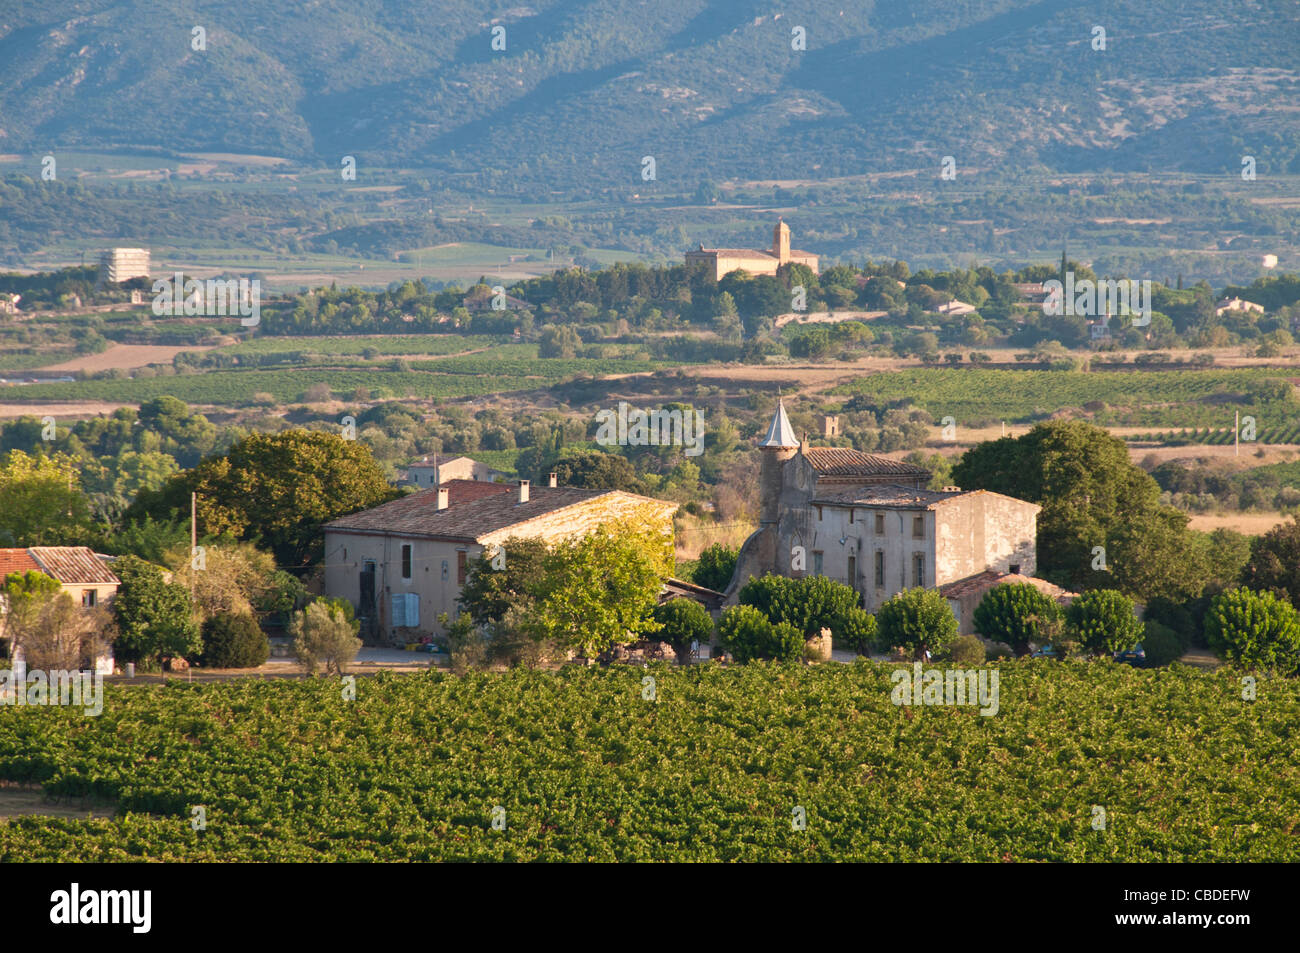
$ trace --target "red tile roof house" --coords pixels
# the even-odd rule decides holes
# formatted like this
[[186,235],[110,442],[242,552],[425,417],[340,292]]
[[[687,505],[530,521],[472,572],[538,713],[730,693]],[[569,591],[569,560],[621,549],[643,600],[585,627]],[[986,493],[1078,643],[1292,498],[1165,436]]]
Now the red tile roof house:
[[[75,603],[88,608],[110,604],[121,582],[109,567],[107,558],[100,556],[88,547],[76,547],[37,547],[0,549],[0,579],[10,574],[37,571],[54,578],[71,597]],[[110,647],[96,659],[95,669],[102,674],[113,674],[113,658]],[[12,651],[15,662],[22,662],[21,645]],[[3,638],[3,620],[0,618],[0,638]]]
[[671,534],[677,504],[616,490],[556,486],[552,478],[551,486],[531,486],[528,480],[513,484],[455,480],[325,524],[325,594],[350,601],[363,623],[363,637],[400,644],[438,633],[438,615],[458,616],[457,602],[472,560],[512,538],[539,538],[551,541],[592,532],[601,524],[614,525],[640,511],[649,512]]

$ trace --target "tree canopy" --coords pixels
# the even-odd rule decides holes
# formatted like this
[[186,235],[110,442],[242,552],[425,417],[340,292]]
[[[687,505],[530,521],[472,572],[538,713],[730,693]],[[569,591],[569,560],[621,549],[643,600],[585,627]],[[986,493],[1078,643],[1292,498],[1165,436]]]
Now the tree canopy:
[[198,519],[200,532],[262,543],[270,548],[280,566],[301,571],[319,561],[323,554],[323,525],[333,519],[386,502],[396,495],[366,445],[327,432],[291,430],[275,434],[254,434],[234,444],[226,454],[207,458],[193,469],[175,476],[158,493],[143,492],[126,514],[127,518],[188,519],[191,491],[198,494]]

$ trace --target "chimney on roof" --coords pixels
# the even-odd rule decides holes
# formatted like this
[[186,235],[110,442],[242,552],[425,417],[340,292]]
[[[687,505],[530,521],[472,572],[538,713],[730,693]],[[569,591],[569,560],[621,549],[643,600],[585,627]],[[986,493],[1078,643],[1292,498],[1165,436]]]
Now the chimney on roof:
[[557,487],[557,472],[550,472],[548,476],[548,483],[549,487],[553,488]]
[[445,486],[439,486],[437,489],[437,510],[443,510],[449,507],[449,488]]
[[529,502],[529,495],[530,481],[522,478],[519,483],[519,497],[518,501],[520,504]]
[[808,431],[804,431],[800,443],[800,452],[805,455],[806,455],[809,449]]

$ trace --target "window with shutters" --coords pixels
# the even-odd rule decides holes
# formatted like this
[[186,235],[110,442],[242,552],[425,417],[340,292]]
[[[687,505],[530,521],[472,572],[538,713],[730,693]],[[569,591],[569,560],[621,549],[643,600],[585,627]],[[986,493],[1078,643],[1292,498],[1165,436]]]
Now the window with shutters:
[[410,579],[412,576],[412,544],[403,544],[401,548],[401,574],[403,579]]
[[916,553],[913,557],[913,581],[912,585],[915,587],[923,587],[925,584],[925,578],[924,567],[925,559],[924,554]]
[[875,513],[875,531],[876,535],[885,535],[885,515],[882,513]]
[[823,575],[823,551],[815,551],[812,553],[813,559],[813,573],[816,575]]
[[885,567],[884,552],[878,549],[874,555],[875,559],[874,568],[875,586],[879,589],[884,588],[885,580]]
[[925,522],[923,516],[915,516],[913,519],[913,527],[912,534],[913,538],[920,539],[925,538]]
[[391,601],[392,611],[392,626],[397,627],[419,627],[419,595],[414,593],[398,593],[392,595]]
[[467,553],[464,551],[458,551],[457,556],[457,580],[459,585],[464,585],[467,578]]

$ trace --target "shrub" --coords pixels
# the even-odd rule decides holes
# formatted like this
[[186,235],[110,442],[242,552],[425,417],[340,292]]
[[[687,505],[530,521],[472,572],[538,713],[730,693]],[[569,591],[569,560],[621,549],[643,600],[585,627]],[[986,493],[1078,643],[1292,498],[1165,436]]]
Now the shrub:
[[733,574],[738,555],[738,550],[716,542],[701,552],[693,573],[693,581],[697,584],[718,591],[724,591]]
[[216,668],[253,668],[263,665],[269,657],[270,651],[269,642],[252,615],[244,613],[222,613],[211,616],[202,626],[203,651],[201,659],[203,665]]
[[1154,621],[1146,621],[1143,632],[1142,643],[1148,665],[1163,666],[1180,659],[1185,649],[1177,633],[1169,627]]
[[1213,599],[1205,619],[1205,635],[1211,649],[1230,662],[1251,667],[1275,668],[1288,673],[1300,668],[1300,618],[1291,605],[1266,592],[1256,592],[1242,587],[1220,594]]
[[949,651],[949,656],[954,665],[969,666],[983,664],[986,659],[986,649],[983,642],[977,637],[973,635],[963,635],[954,641]]
[[324,662],[326,673],[342,674],[346,665],[354,658],[363,643],[355,636],[360,627],[353,617],[351,606],[346,601],[320,598],[295,615],[290,630],[293,637],[294,653],[307,672],[314,675],[319,664]]
[[739,662],[746,662],[758,659],[774,659],[782,661],[794,661],[803,657],[806,641],[802,633],[787,623],[773,624],[763,613],[753,606],[739,605],[725,611],[719,620],[718,629],[721,640],[727,651]]
[[987,592],[975,610],[973,616],[974,630],[986,639],[1007,642],[1018,655],[1026,655],[1032,642],[1041,643],[1050,642],[1059,635],[1060,607],[1055,600],[1031,583],[1007,583],[996,586]]
[[867,655],[878,640],[878,626],[875,617],[861,608],[854,607],[841,619],[841,630],[836,637],[839,645],[862,655]]
[[1143,626],[1136,618],[1132,601],[1116,590],[1100,589],[1085,592],[1071,603],[1065,611],[1067,629],[1071,637],[1092,654],[1099,655],[1132,649],[1142,638]]
[[701,604],[689,599],[677,598],[656,606],[653,613],[655,620],[663,626],[658,637],[673,646],[679,662],[685,664],[689,659],[692,642],[698,642],[703,645],[710,642],[714,628],[713,621],[708,612]]
[[788,623],[807,637],[819,636],[821,628],[830,628],[834,640],[862,651],[869,646],[861,640],[874,638],[875,621],[859,607],[859,595],[850,587],[824,576],[816,575],[795,579],[769,574],[746,583],[739,593],[739,602],[759,609],[772,623]]
[[948,603],[937,590],[917,587],[900,592],[882,604],[876,616],[879,631],[878,640],[883,646],[911,652],[917,658],[922,658],[926,649],[937,655],[956,639],[959,625]]
[[486,658],[487,652],[486,641],[481,631],[469,614],[463,613],[452,622],[446,613],[441,613],[437,620],[446,633],[442,641],[449,654],[451,671],[461,676],[471,669],[481,668]]

